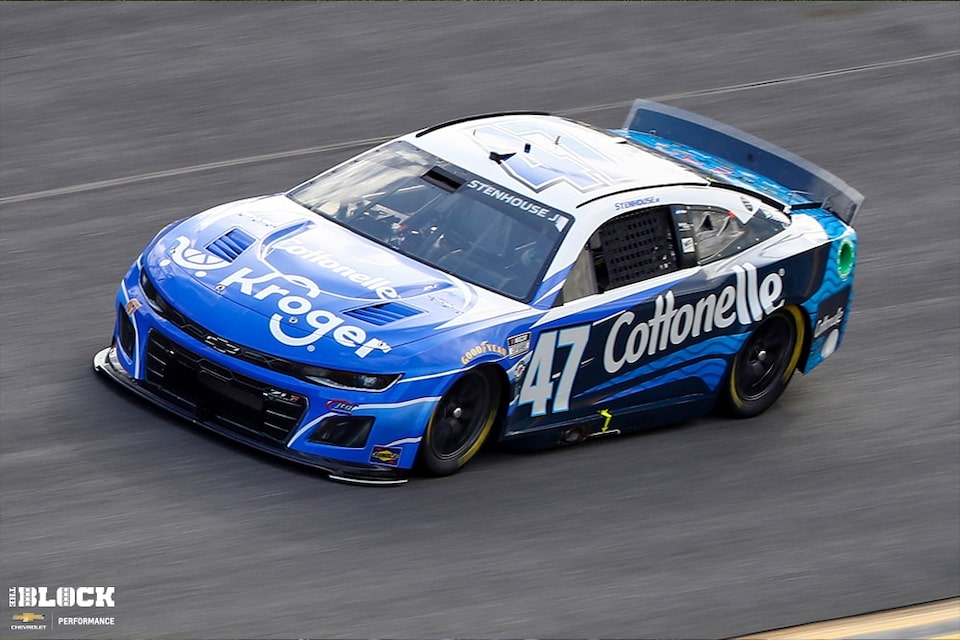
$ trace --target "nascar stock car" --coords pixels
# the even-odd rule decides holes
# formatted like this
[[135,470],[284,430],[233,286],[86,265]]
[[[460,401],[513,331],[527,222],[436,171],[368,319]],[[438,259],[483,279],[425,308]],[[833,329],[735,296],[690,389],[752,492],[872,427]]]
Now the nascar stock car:
[[437,476],[456,472],[489,440],[538,449],[682,421],[716,408],[734,417],[752,417],[772,406],[797,370],[808,372],[838,349],[848,319],[857,243],[851,224],[864,198],[854,189],[812,163],[744,132],[673,107],[638,99],[621,130],[605,131],[567,119],[534,112],[482,115],[440,124],[377,146],[285,192],[222,205],[167,226],[153,239],[123,278],[116,301],[116,322],[111,346],[96,354],[93,366],[132,391],[206,428],[273,454],[322,469],[333,479],[368,484],[402,483],[415,466]]

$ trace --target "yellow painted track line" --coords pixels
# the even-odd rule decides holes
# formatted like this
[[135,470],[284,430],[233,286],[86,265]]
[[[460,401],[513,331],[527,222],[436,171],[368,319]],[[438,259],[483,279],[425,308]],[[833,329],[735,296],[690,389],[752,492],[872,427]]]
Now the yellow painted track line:
[[[960,598],[954,599],[900,609],[804,625],[746,636],[737,640],[837,640],[884,632],[891,632],[956,620],[960,625]],[[960,634],[946,634],[936,640],[959,639]]]

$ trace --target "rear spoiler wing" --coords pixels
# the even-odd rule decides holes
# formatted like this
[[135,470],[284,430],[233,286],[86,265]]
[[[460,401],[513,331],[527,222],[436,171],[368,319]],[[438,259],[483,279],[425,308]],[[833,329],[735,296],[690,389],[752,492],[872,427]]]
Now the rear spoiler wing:
[[831,173],[803,158],[752,135],[716,121],[678,108],[638,98],[633,104],[623,129],[653,135],[706,152],[755,172],[776,182],[791,190],[809,197],[847,224],[852,223],[864,199],[862,194]]

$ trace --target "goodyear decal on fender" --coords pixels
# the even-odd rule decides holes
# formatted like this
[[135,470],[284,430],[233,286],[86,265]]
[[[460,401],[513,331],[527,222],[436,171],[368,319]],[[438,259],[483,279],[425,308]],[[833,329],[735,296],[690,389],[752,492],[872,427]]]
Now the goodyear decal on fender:
[[508,353],[507,349],[497,344],[492,344],[485,340],[478,345],[467,351],[461,358],[461,363],[465,365],[476,358],[484,354],[493,353],[502,356],[506,356]]

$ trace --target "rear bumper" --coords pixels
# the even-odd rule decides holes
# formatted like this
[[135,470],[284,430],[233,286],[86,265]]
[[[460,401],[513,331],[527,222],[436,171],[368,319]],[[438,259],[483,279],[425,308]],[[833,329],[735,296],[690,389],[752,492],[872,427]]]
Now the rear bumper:
[[197,425],[223,436],[274,456],[318,469],[328,474],[330,479],[353,484],[368,485],[395,485],[407,482],[407,478],[401,470],[389,468],[345,462],[308,454],[280,446],[273,446],[244,436],[198,417],[182,407],[156,395],[140,384],[126,372],[119,362],[116,351],[116,346],[110,346],[98,352],[93,358],[93,366],[96,371],[105,375],[122,386],[155,404]]

